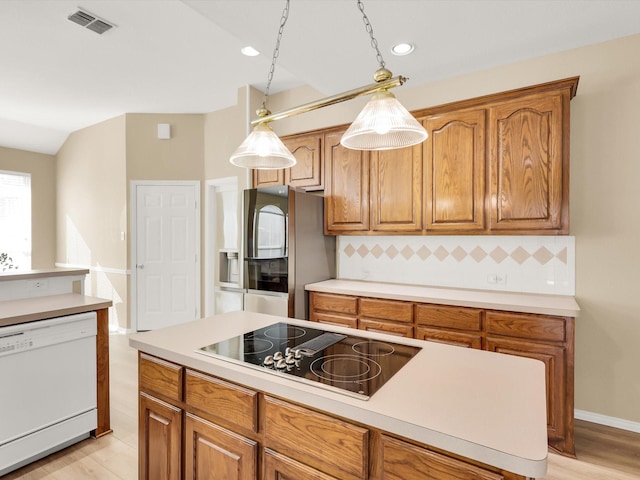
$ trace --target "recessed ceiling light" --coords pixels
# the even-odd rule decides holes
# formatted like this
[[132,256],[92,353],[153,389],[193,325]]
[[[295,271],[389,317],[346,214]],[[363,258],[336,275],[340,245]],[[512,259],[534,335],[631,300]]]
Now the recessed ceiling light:
[[413,44],[409,43],[399,43],[395,45],[394,45],[391,50],[393,54],[398,56],[407,55],[413,52],[414,48],[415,48]]
[[252,57],[257,56],[261,53],[250,46],[246,46],[241,49],[241,53],[245,55],[246,56]]

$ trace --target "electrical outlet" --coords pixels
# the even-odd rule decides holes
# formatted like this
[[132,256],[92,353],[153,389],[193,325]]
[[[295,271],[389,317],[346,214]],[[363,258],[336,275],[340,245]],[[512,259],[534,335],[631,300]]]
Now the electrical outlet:
[[503,274],[491,274],[487,275],[487,283],[491,284],[506,285],[507,281],[507,276]]
[[37,279],[39,280],[33,280],[29,282],[29,286],[30,290],[44,290],[48,287],[48,283],[47,280],[41,279]]

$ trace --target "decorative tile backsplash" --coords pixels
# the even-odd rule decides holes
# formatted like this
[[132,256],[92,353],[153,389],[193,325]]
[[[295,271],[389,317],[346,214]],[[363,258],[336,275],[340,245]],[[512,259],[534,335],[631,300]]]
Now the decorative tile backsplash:
[[575,295],[575,237],[571,236],[369,236],[365,237],[339,236],[337,240],[338,258],[338,278],[435,286],[563,295]]

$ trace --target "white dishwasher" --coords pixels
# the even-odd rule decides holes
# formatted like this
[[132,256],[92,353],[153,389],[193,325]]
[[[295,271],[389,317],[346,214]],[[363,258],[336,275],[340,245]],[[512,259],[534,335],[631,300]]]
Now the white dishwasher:
[[0,328],[0,476],[85,438],[97,427],[96,339],[97,327],[95,311],[9,326]]

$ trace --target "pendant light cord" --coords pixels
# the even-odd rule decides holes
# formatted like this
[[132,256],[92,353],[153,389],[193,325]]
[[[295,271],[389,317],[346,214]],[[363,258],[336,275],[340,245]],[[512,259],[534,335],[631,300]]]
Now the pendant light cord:
[[364,5],[361,0],[357,0],[357,5],[363,16],[363,21],[365,25],[366,30],[369,34],[371,39],[371,45],[376,51],[376,60],[378,61],[380,68],[385,68],[385,62],[379,49],[377,40],[374,36],[372,26],[364,10]]
[[269,95],[270,87],[273,77],[275,69],[276,62],[279,55],[280,45],[282,36],[286,23],[288,19],[289,13],[290,0],[286,0],[286,3],[281,16],[279,29],[275,46],[273,53],[272,60],[270,68],[268,75],[268,79],[262,103],[262,109],[267,110],[266,106],[267,100]]

